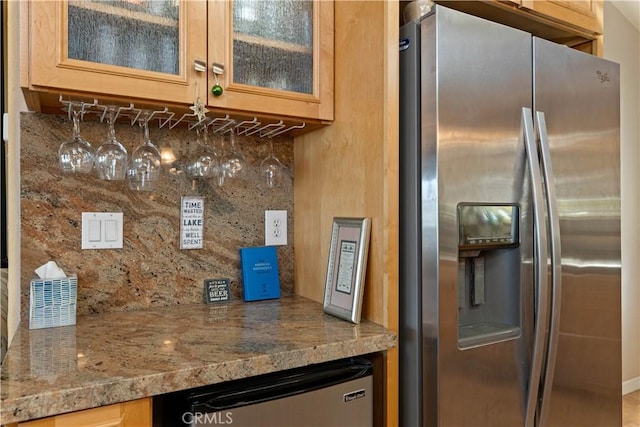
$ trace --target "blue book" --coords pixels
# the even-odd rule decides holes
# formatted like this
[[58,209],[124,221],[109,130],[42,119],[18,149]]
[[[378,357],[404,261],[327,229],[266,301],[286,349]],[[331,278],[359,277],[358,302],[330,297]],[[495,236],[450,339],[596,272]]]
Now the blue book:
[[242,274],[244,297],[244,301],[250,301],[280,298],[279,268],[278,270],[277,250],[275,246],[264,246],[262,247],[248,247],[240,249],[240,255]]

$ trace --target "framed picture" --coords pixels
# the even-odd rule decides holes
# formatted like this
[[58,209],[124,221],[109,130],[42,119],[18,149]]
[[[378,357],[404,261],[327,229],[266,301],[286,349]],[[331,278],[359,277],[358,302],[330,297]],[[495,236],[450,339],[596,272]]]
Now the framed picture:
[[333,223],[326,279],[324,305],[324,312],[354,323],[359,323],[360,321],[368,252],[371,223],[370,218],[338,218],[333,218]]

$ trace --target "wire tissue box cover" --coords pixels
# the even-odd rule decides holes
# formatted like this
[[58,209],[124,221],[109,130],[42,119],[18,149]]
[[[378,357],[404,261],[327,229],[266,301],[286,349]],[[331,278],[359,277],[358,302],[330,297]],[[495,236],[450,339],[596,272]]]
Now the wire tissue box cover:
[[30,316],[29,329],[35,329],[72,325],[76,325],[77,283],[77,277],[75,274],[64,278],[56,279],[43,279],[35,278],[30,281]]

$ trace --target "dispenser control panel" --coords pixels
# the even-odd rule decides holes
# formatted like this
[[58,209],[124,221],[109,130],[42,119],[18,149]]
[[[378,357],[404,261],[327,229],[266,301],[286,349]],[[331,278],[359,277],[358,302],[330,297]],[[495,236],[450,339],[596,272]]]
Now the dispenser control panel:
[[519,206],[515,204],[490,204],[460,203],[457,208],[459,235],[459,248],[464,249],[485,249],[501,247],[513,247],[519,245]]

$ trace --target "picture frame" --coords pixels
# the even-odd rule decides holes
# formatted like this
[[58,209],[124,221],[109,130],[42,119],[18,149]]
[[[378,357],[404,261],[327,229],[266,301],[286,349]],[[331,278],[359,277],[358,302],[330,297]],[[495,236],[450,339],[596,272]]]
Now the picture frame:
[[324,302],[323,306],[324,312],[356,324],[360,323],[370,236],[371,218],[356,218],[334,217],[331,238],[327,267]]

